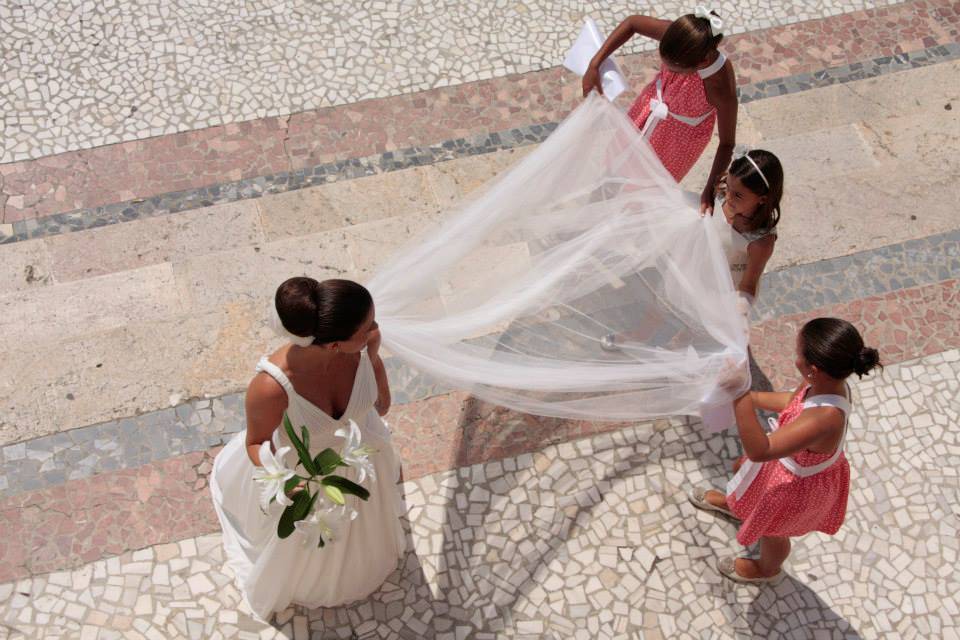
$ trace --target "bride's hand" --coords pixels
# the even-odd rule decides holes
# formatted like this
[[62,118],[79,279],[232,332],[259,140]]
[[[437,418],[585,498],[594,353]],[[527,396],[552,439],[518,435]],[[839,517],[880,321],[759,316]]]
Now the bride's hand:
[[369,334],[367,345],[367,352],[369,357],[374,358],[379,355],[379,351],[382,341],[382,336],[378,324],[374,322],[371,332]]
[[583,97],[587,97],[591,91],[595,89],[601,96],[603,93],[602,82],[598,68],[591,65],[587,69],[582,79],[582,83]]
[[299,483],[287,493],[288,498],[292,498],[298,493],[302,492],[306,487],[308,481],[304,480]]

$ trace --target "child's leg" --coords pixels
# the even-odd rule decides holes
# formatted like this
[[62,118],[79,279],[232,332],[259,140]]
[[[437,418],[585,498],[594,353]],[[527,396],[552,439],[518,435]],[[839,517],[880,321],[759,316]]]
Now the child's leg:
[[783,563],[789,555],[791,547],[790,539],[786,537],[760,537],[760,559],[756,560],[745,558],[737,558],[735,565],[736,573],[745,578],[770,577],[776,575],[781,569]]
[[790,538],[786,537],[762,537],[760,542],[761,550],[761,555],[759,563],[759,568],[764,576],[772,576],[779,572],[784,562],[789,555],[791,548]]

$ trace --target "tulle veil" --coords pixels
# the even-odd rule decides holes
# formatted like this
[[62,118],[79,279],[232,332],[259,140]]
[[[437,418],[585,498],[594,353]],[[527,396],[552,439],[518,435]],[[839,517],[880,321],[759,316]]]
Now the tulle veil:
[[[716,225],[701,216],[621,110],[593,93],[532,153],[448,212],[440,224],[414,239],[387,260],[367,283],[375,299],[385,348],[413,368],[447,386],[466,390],[479,398],[527,413],[563,418],[614,421],[636,420],[668,415],[712,415],[711,428],[728,427],[730,401],[749,387],[748,375],[730,382],[730,364],[747,362],[747,336]],[[619,350],[602,350],[601,337],[614,333]]]

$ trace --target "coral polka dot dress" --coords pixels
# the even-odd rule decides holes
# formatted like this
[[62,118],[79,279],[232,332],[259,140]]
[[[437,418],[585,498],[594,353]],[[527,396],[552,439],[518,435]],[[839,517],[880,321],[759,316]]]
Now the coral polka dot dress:
[[[844,519],[849,491],[850,466],[843,453],[843,440],[833,454],[817,453],[805,450],[786,458],[758,463],[747,460],[727,486],[727,502],[731,510],[742,522],[736,539],[744,546],[752,545],[763,536],[793,537],[816,531],[832,534],[837,532]],[[780,415],[776,427],[785,426],[797,418],[806,407],[833,406],[845,413],[844,439],[850,412],[850,403],[845,397],[834,395],[818,395],[807,398],[808,386],[799,391]]]
[[628,116],[641,130],[641,134],[651,145],[665,167],[678,182],[689,172],[710,141],[716,119],[716,110],[707,100],[703,80],[717,73],[727,61],[722,52],[712,64],[694,74],[680,74],[662,68],[654,80],[646,86],[628,111]]

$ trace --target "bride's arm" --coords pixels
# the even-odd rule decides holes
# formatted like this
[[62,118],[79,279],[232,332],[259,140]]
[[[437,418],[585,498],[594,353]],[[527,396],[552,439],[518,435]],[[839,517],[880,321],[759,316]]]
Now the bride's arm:
[[389,382],[383,361],[379,354],[379,350],[381,343],[381,336],[378,326],[374,331],[369,340],[367,346],[367,353],[373,367],[378,391],[378,396],[374,406],[381,417],[386,415],[389,411],[391,404],[391,396]]
[[258,373],[249,384],[245,399],[245,409],[247,425],[245,442],[248,456],[255,466],[262,466],[259,454],[259,449],[263,442],[270,440],[274,431],[280,423],[287,405],[287,397],[282,387],[270,376],[264,373]]

